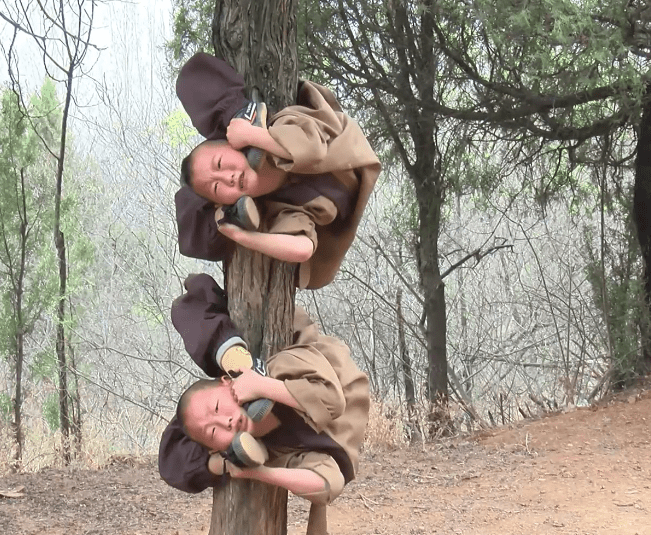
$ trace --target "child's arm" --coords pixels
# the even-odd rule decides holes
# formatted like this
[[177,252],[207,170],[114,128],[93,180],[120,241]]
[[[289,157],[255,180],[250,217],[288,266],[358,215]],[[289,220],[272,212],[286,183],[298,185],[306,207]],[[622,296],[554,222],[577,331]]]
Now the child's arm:
[[264,150],[267,152],[285,159],[292,160],[292,155],[273,139],[266,128],[254,126],[245,119],[236,118],[230,121],[227,131],[227,140],[232,147],[238,150],[248,146],[253,146]]
[[310,494],[318,495],[326,489],[326,483],[324,479],[315,472],[309,469],[299,468],[268,467],[263,465],[258,467],[241,469],[229,463],[227,465],[231,477],[239,479],[252,479],[269,484],[285,488],[294,494],[300,496],[305,496],[308,500]]
[[217,228],[220,232],[242,246],[259,252],[276,259],[287,262],[300,263],[304,262],[310,259],[314,251],[314,247],[313,243],[307,236],[303,235],[274,234],[251,231],[246,231],[235,225],[227,223],[223,223]]
[[265,377],[250,369],[246,368],[238,370],[242,374],[233,379],[231,386],[231,390],[237,402],[241,405],[246,402],[261,398],[266,398],[303,412],[303,408],[291,394],[286,387],[284,382],[269,376]]

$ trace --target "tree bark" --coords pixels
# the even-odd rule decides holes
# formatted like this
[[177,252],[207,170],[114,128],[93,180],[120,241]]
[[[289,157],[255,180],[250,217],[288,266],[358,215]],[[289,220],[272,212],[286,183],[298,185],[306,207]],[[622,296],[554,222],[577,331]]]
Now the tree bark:
[[26,204],[26,190],[24,169],[20,169],[20,196],[19,212],[21,220],[20,231],[20,261],[16,278],[14,282],[16,299],[15,304],[15,335],[16,367],[15,374],[16,382],[13,402],[14,408],[14,429],[17,448],[15,456],[15,469],[21,469],[24,443],[24,436],[22,422],[22,377],[24,362],[24,351],[25,329],[23,313],[23,301],[25,274],[27,263],[28,235],[28,216]]
[[416,397],[410,358],[406,343],[405,329],[404,325],[405,321],[402,312],[401,302],[402,300],[402,288],[398,288],[396,295],[396,308],[398,331],[399,347],[405,391],[405,396],[407,407],[408,428],[410,435],[410,443],[414,444],[422,441],[422,436],[419,429],[418,424],[416,408]]
[[[451,423],[447,411],[447,406],[449,398],[448,385],[446,337],[446,314],[445,289],[438,262],[438,241],[443,193],[434,191],[442,187],[436,178],[421,182],[415,181],[418,200],[420,221],[418,252],[419,273],[424,295],[424,305],[426,321],[425,332],[428,354],[427,396],[430,403],[430,434],[438,434],[441,430],[447,431]],[[432,177],[436,176],[437,171],[432,169]]]
[[642,358],[639,364],[640,371],[648,373],[651,368],[651,328],[650,324],[651,318],[651,99],[651,85],[647,85],[647,99],[644,104],[637,147],[636,168],[634,187],[634,221],[643,260],[644,269],[643,273],[644,293],[647,315],[641,323],[642,347]]
[[297,0],[216,0],[212,26],[215,54],[229,62],[236,71],[244,76],[249,88],[256,87],[262,92],[262,96],[270,111],[275,112],[293,103],[295,99],[298,77],[298,67],[296,37],[296,16]]
[[61,133],[57,166],[55,204],[54,227],[53,235],[55,248],[57,252],[59,279],[59,291],[57,311],[56,350],[58,364],[59,384],[59,401],[60,423],[62,435],[62,455],[64,464],[69,464],[72,458],[70,447],[70,430],[69,397],[67,381],[67,364],[65,338],[65,303],[67,283],[67,267],[65,241],[64,234],[61,230],[61,206],[63,177],[67,131],[67,123],[71,101],[73,76],[76,64],[73,60],[70,64],[66,73],[66,96],[62,118]]
[[[213,43],[216,55],[226,60],[243,76],[248,89],[257,88],[271,113],[294,102],[297,85],[296,4],[295,0],[216,0],[213,22]],[[237,246],[235,253],[225,267],[230,316],[246,339],[251,351],[264,359],[292,342],[296,266],[276,261],[252,251]],[[253,481],[231,481],[227,485],[214,488],[210,535],[285,535],[287,531],[287,490]]]

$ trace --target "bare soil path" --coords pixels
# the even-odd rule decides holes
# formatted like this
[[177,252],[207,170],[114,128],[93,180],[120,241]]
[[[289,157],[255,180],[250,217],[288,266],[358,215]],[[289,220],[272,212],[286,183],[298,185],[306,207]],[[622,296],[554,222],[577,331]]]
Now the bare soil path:
[[[551,534],[558,535],[651,535],[651,390],[636,389],[598,407],[554,415],[472,437],[458,438],[414,449],[364,455],[359,479],[350,484],[329,510],[329,526],[331,535],[410,535],[414,534],[523,535]],[[48,470],[33,474],[18,474],[0,478],[0,535],[154,535],[207,535],[212,494],[187,495],[167,487],[158,477],[153,460],[138,463],[126,458],[102,470]],[[290,499],[289,535],[305,534],[308,507],[300,499]],[[3,492],[23,486],[22,497],[2,497]]]

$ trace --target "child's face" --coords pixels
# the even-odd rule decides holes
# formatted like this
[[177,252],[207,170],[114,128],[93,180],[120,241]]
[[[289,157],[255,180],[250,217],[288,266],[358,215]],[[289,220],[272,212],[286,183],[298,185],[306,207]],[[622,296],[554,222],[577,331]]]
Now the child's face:
[[245,412],[234,399],[229,385],[224,381],[215,383],[215,387],[197,391],[192,396],[185,413],[184,421],[189,437],[209,448],[210,452],[225,451],[231,443],[236,433],[242,431],[250,431],[252,423]]
[[257,173],[251,169],[245,156],[242,152],[234,149],[225,142],[216,142],[202,144],[195,151],[192,162],[192,189],[199,195],[217,204],[233,204],[244,195],[255,197],[268,193],[261,188],[261,184]]

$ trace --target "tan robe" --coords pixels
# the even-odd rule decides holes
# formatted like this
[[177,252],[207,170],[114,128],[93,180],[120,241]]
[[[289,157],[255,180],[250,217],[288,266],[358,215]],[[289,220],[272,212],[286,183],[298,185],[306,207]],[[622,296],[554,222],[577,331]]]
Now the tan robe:
[[[332,215],[328,208],[329,199],[316,199],[302,211],[316,220],[316,232],[318,243],[314,255],[300,267],[300,288],[321,288],[333,280],[340,265],[356,234],[363,213],[380,171],[381,165],[358,124],[344,113],[329,89],[306,80],[301,86],[296,105],[287,107],[272,117],[268,133],[293,156],[291,160],[273,156],[273,162],[276,167],[287,172],[291,180],[291,175],[316,175],[331,174],[347,189],[351,197],[355,198],[353,212],[343,221],[330,224]],[[277,223],[268,230],[291,234],[301,231],[307,221],[296,216],[291,222]],[[270,216],[288,205],[275,206],[269,202]],[[307,180],[306,176],[301,176],[301,180]]]

